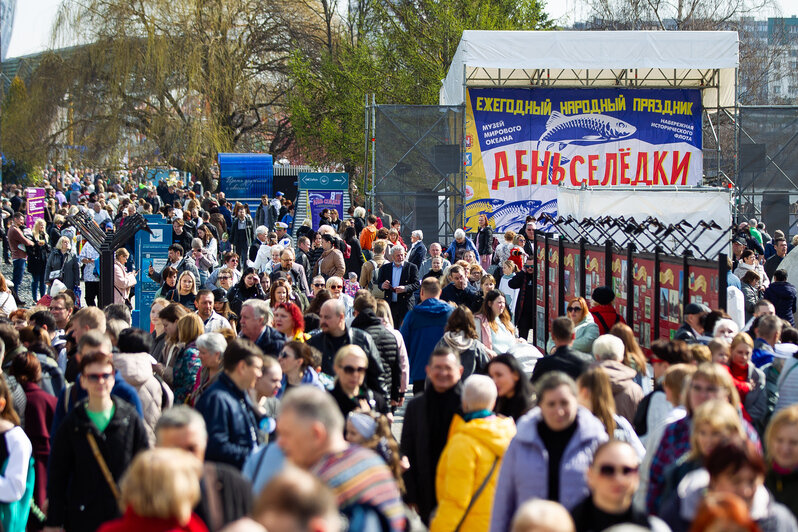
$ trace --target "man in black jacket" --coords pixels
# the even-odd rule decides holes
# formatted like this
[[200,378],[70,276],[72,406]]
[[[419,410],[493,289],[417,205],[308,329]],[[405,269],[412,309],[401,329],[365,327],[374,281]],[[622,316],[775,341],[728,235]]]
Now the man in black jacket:
[[519,337],[527,339],[529,331],[532,326],[535,309],[535,288],[536,282],[534,274],[534,254],[530,254],[526,259],[523,271],[516,273],[514,277],[508,281],[508,286],[512,289],[519,289],[519,291],[514,314],[518,328]]
[[451,282],[445,286],[441,292],[440,299],[455,305],[465,305],[473,312],[477,312],[481,304],[479,294],[469,285],[466,273],[460,265],[455,264],[449,270],[449,275],[448,280]]
[[416,509],[423,522],[428,525],[430,520],[430,514],[437,504],[435,489],[436,472],[439,459],[447,441],[450,424],[455,414],[462,414],[461,399],[462,386],[460,382],[463,370],[458,358],[449,348],[440,348],[432,352],[426,370],[429,382],[423,394],[412,399],[407,406],[400,442],[401,454],[407,457],[410,463],[410,468],[402,474],[406,489],[405,500],[412,508]]
[[354,344],[362,348],[369,360],[366,377],[366,384],[368,388],[379,392],[388,397],[390,388],[383,387],[381,376],[385,372],[374,341],[370,335],[362,330],[346,326],[345,318],[346,310],[343,301],[330,299],[322,305],[320,313],[320,333],[313,336],[307,341],[308,345],[319,350],[322,355],[322,372],[328,375],[334,375],[334,358],[339,349],[345,345]]
[[401,373],[397,341],[393,334],[389,332],[381,320],[376,314],[376,301],[370,292],[363,290],[358,293],[353,305],[354,319],[350,325],[354,328],[362,330],[370,335],[374,341],[383,364],[384,370],[381,376],[381,384],[390,391],[390,401],[392,407],[401,406],[404,398],[400,395]]
[[250,482],[236,469],[229,465],[204,460],[208,437],[205,421],[197,411],[185,405],[180,405],[163,412],[155,428],[156,446],[167,448],[179,448],[191,453],[205,463],[200,480],[201,494],[200,500],[194,511],[206,525],[210,532],[216,532],[228,524],[249,514],[252,506],[252,490]]
[[594,360],[587,354],[580,354],[572,349],[574,325],[571,319],[567,317],[558,317],[552,322],[551,331],[551,337],[556,349],[552,353],[538,360],[532,373],[531,380],[533,384],[547,373],[553,371],[560,371],[565,373],[575,380],[583,373]]
[[377,282],[384,292],[385,298],[390,307],[395,327],[399,328],[406,314],[413,306],[413,294],[420,286],[418,275],[418,268],[413,263],[405,262],[405,249],[399,245],[395,245],[391,249],[392,262],[384,264],[379,270]]
[[183,271],[188,271],[192,273],[196,282],[199,283],[199,273],[193,258],[190,256],[184,256],[184,248],[179,244],[172,244],[168,249],[168,261],[162,272],[156,272],[150,263],[148,272],[148,276],[153,280],[159,284],[163,282],[163,272],[169,265],[177,270],[178,278]]

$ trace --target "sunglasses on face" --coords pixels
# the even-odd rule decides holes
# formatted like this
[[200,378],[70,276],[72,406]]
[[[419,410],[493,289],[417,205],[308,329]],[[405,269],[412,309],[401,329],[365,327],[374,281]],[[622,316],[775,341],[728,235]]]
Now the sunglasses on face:
[[578,312],[582,310],[581,307],[577,306],[573,307],[568,307],[567,310],[569,312]]
[[348,375],[352,375],[356,373],[359,374],[365,374],[367,368],[363,367],[344,366],[340,369],[342,369],[344,373]]
[[279,353],[278,358],[279,359],[289,358],[293,358],[293,356],[291,354],[284,351],[283,351]]
[[607,464],[599,466],[598,471],[600,476],[608,478],[611,478],[617,475],[625,477],[638,473],[639,469],[639,466],[632,467],[628,466],[615,466]]
[[229,280],[233,278],[230,276],[221,276],[217,279],[222,280]]
[[329,289],[341,289],[343,288],[342,285],[330,285]]
[[103,381],[107,381],[114,375],[111,373],[99,373],[95,374],[86,374],[85,376],[89,382],[98,382],[102,379]]
[[532,269],[534,268],[534,264],[525,264],[524,267],[526,269]]
[[323,283],[314,283],[313,286],[316,287],[322,287],[322,288],[326,285]]

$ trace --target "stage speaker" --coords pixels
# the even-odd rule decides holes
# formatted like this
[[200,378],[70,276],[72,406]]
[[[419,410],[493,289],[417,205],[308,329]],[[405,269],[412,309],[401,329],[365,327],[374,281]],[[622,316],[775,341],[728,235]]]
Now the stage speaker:
[[438,199],[438,195],[433,192],[421,193],[415,197],[415,206],[416,226],[412,229],[420,229],[424,235],[424,241],[427,246],[431,243],[438,240],[439,217]]
[[461,169],[461,148],[459,145],[439,144],[434,146],[433,157],[436,168],[443,174],[446,175],[459,173]]
[[761,206],[762,217],[762,221],[766,224],[767,232],[772,235],[776,229],[780,229],[787,234],[790,226],[789,221],[789,195],[782,193],[764,193]]

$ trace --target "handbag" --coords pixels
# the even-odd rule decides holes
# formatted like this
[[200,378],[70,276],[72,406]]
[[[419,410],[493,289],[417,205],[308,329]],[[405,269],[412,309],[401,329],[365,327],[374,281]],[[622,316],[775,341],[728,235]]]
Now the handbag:
[[490,470],[472,497],[461,518],[456,527],[454,532],[459,532],[469,512],[479,497],[486,487],[496,468],[499,458],[500,457],[496,456]]
[[120,492],[118,487],[98,447],[96,440],[91,432],[87,432],[86,437],[93,454],[97,463],[100,468],[102,473],[112,492],[115,499],[118,501],[120,500]]

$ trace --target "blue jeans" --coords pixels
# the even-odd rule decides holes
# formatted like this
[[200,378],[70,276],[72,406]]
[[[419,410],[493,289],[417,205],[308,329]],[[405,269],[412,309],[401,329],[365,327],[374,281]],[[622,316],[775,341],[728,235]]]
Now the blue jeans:
[[[38,301],[42,297],[47,293],[46,286],[44,280],[44,274],[43,272],[40,274],[32,274],[31,289],[32,297],[34,302]],[[37,287],[39,291],[37,296]]]
[[26,259],[13,259],[13,268],[12,281],[14,284],[14,290],[18,295],[20,290],[22,281],[24,274],[26,263]]

